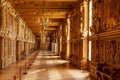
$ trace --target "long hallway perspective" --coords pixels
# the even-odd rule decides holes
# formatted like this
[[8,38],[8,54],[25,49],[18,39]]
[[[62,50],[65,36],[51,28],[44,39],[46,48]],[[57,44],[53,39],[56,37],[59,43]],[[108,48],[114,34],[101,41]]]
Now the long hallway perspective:
[[0,0],[0,80],[120,80],[120,0]]
[[62,60],[59,55],[58,57],[55,53],[50,52],[52,51],[47,51],[41,50],[43,51],[40,51],[36,59],[35,60],[35,61],[31,67],[30,71],[29,69],[27,73],[27,74],[23,76],[23,80],[90,80],[89,73],[86,71],[81,70],[76,68],[72,65],[68,62],[70,61]]

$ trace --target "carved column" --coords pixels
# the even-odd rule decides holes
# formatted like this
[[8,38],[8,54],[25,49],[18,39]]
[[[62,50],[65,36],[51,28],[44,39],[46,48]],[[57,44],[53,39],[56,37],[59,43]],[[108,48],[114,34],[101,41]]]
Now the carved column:
[[83,3],[82,7],[83,5],[83,28],[81,28],[82,32],[82,38],[83,42],[82,40],[83,46],[83,51],[82,56],[83,54],[82,58],[81,63],[81,69],[87,69],[87,65],[88,53],[88,17],[89,19],[88,15],[89,17],[88,12],[88,3],[89,1],[88,0],[84,0]]
[[66,59],[69,59],[70,53],[70,18],[68,18],[67,21],[67,54]]
[[88,32],[88,0],[86,0],[83,2],[84,12],[84,17],[83,28],[84,26],[83,33],[83,58],[88,56],[87,50],[88,52],[88,46],[87,48],[88,44],[87,40]]
[[62,47],[62,25],[60,25],[60,55],[61,57]]

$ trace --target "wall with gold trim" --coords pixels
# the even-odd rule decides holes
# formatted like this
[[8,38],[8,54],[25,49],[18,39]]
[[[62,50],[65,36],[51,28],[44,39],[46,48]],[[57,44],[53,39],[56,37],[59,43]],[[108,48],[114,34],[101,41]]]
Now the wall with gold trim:
[[0,5],[0,19],[1,17],[0,22],[0,45],[1,43],[0,48],[1,48],[0,51],[0,68],[4,68],[3,69],[9,66],[9,65],[22,59],[25,58],[26,55],[35,49],[34,42],[35,44],[35,36],[32,32],[27,26],[23,20],[15,10],[12,6],[9,1],[5,0],[1,0]]
[[[93,4],[92,9],[93,12],[92,17],[93,22],[92,23],[92,27],[91,25],[90,29],[93,35],[88,38],[92,41],[92,55],[91,68],[91,74],[97,78],[100,79],[108,79],[112,80],[114,78],[116,80],[117,80],[118,76],[117,74],[120,74],[120,61],[119,63],[120,57],[120,51],[119,53],[120,47],[119,48],[120,40],[120,8],[120,1],[118,0],[92,0]],[[101,74],[104,73],[105,73],[105,75]],[[115,75],[113,78],[112,75]],[[106,70],[108,71],[105,71]]]

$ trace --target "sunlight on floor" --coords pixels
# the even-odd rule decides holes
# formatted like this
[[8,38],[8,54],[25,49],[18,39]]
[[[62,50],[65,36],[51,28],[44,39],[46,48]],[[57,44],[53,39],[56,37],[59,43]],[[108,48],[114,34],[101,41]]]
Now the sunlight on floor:
[[[75,79],[82,80],[90,80],[89,75],[90,74],[86,71],[83,71],[79,70],[81,71],[77,70],[69,70],[69,72]],[[74,73],[73,74],[73,72],[74,72]]]
[[38,55],[37,59],[35,61],[30,70],[29,70],[27,75],[24,75],[23,80],[90,80],[89,73],[87,71],[83,71],[76,68],[70,64],[69,65],[69,61],[63,60],[60,59],[59,56],[52,55],[51,57],[52,52],[51,54],[51,52],[45,53],[40,52]]
[[29,73],[26,75],[34,74],[45,70],[47,69],[40,69],[42,70],[37,70]]
[[49,80],[62,80],[62,76],[60,75],[58,70],[54,69],[53,70],[49,70],[48,73]]
[[43,58],[50,59],[55,58],[53,59],[60,58],[60,56],[50,56],[46,55],[48,56],[39,56],[36,58]]

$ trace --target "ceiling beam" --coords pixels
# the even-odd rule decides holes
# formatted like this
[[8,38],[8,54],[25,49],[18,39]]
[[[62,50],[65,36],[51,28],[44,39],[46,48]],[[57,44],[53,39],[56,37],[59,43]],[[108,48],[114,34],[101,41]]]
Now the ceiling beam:
[[[49,3],[49,1],[54,2],[61,2],[59,1],[67,2],[71,2],[75,1],[74,2],[79,0],[45,0],[44,1],[48,1]],[[43,1],[43,0],[34,0],[37,1]]]
[[[18,12],[23,15],[44,15],[42,13],[43,11],[39,9],[16,9],[17,11]],[[70,9],[47,9],[44,11],[45,15],[48,14],[56,14],[59,15],[57,14],[61,15],[66,14],[72,10]]]
[[[37,9],[35,8],[31,9],[33,8],[27,9],[23,8],[25,9],[18,8],[20,9],[15,9],[19,12],[22,13],[27,12],[25,13],[30,12],[32,12],[32,14],[40,13],[44,10],[42,9]],[[61,8],[57,9],[53,8],[55,9],[47,8],[49,9],[45,9],[44,12],[65,12],[63,13],[67,12],[66,13],[71,11],[71,9],[69,8],[64,8],[63,9]]]
[[[36,24],[38,23],[31,21],[26,21],[26,24],[29,26],[40,26]],[[52,23],[48,24],[48,26],[59,26],[59,22],[50,22]]]
[[[40,27],[40,26],[33,24],[28,24],[30,25],[26,24],[30,27]],[[49,25],[51,26],[47,26],[50,27],[60,27],[57,25]]]
[[[48,26],[46,27],[54,28],[58,28],[60,26]],[[39,28],[41,26],[29,26],[30,28],[34,28],[35,27]]]
[[[44,1],[49,2],[75,2],[80,0],[45,0]],[[24,0],[25,1],[42,1],[44,0]],[[17,0],[14,2],[19,1],[21,0]]]
[[[60,15],[48,14],[50,15],[45,15],[44,18],[66,18],[66,15]],[[42,18],[42,15],[21,15],[22,18],[38,18],[38,17]]]
[[[32,27],[37,27],[37,28],[41,27],[33,24],[30,25],[27,25],[31,28]],[[60,26],[52,25],[50,26],[47,27],[58,27]]]
[[[42,30],[44,30],[40,27],[30,27],[30,29],[34,32],[38,32]],[[57,29],[52,27],[47,27],[46,29],[45,27],[45,31],[52,31]]]
[[[40,12],[41,10],[42,12],[43,8],[42,6],[37,6],[27,5],[23,5],[25,6],[21,5],[17,6],[15,4],[15,9],[39,9]],[[59,6],[61,7],[57,6],[56,7],[54,6],[48,6],[44,8],[45,11],[55,9],[61,9],[59,10],[64,9],[62,10],[66,9],[64,10],[70,10],[74,8],[67,6]]]
[[[33,34],[37,35],[35,36],[40,36],[40,33],[38,32],[33,32]],[[48,35],[52,34],[53,33],[55,32],[53,31],[47,31]]]

